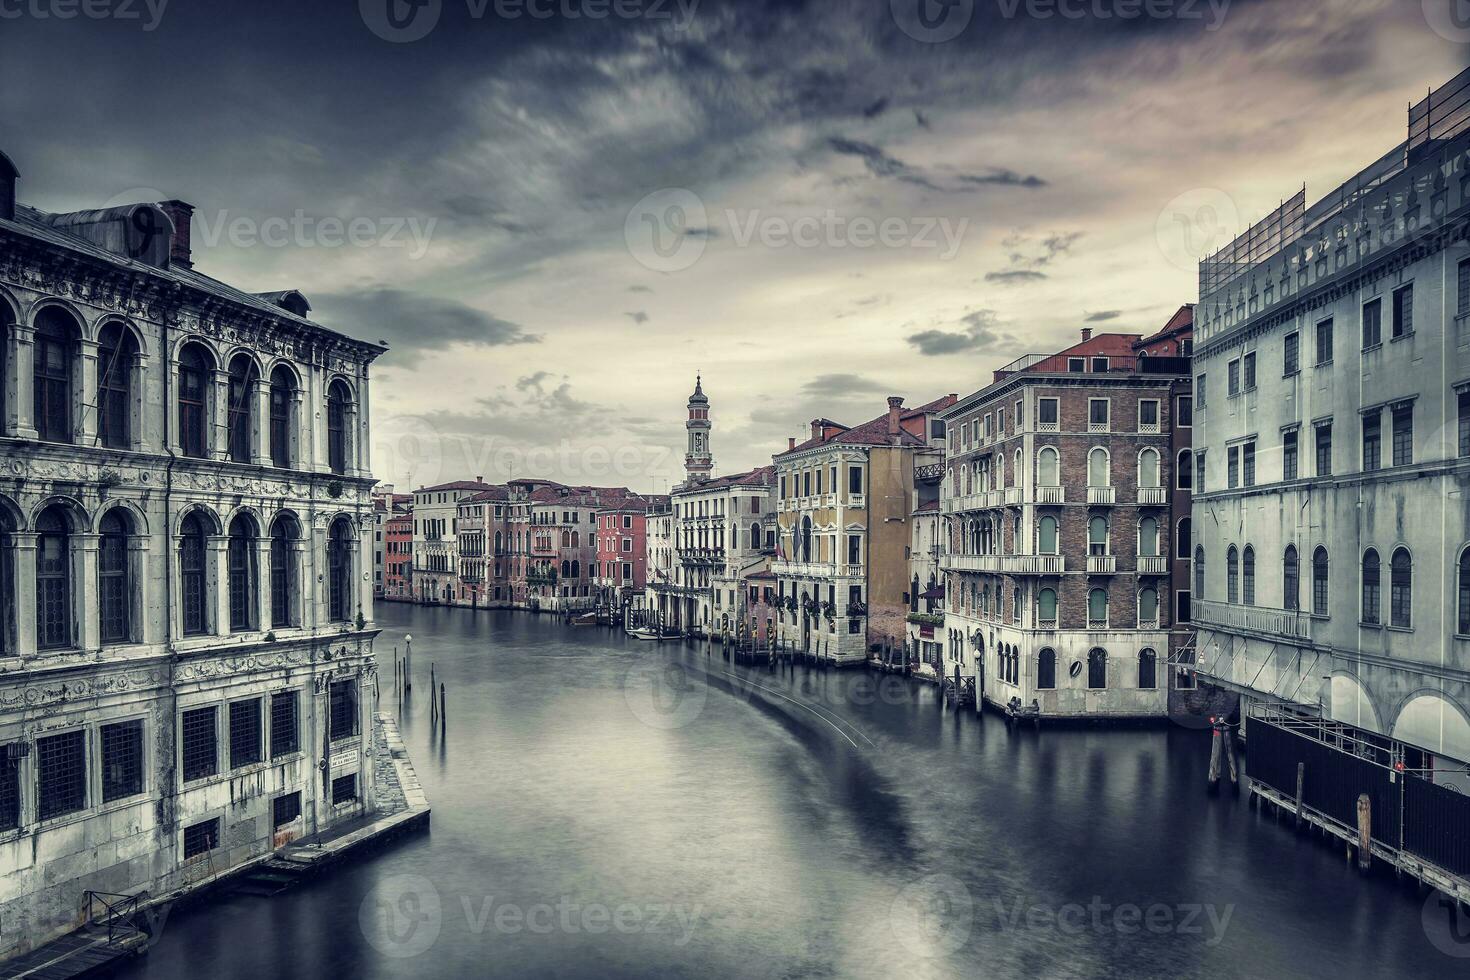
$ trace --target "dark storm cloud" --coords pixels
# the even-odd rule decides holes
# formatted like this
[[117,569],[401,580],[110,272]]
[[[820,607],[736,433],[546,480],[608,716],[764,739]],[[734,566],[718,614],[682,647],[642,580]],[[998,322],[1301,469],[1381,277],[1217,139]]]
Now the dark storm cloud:
[[1032,270],[1009,270],[986,273],[984,281],[1005,284],[1017,284],[1025,282],[1039,281],[1047,278],[1045,273]]
[[387,287],[378,287],[351,292],[329,293],[311,297],[315,309],[323,323],[352,336],[371,341],[384,340],[392,349],[384,364],[401,367],[414,365],[425,353],[440,352],[455,344],[493,347],[540,343],[542,337],[527,333],[521,326],[448,298]]
[[972,352],[988,352],[1002,349],[1013,341],[1008,335],[997,329],[998,317],[994,310],[980,309],[969,312],[959,319],[959,330],[931,328],[911,334],[905,340],[923,356],[933,356]]
[[847,397],[867,392],[874,392],[884,390],[883,385],[874,380],[852,373],[833,373],[816,376],[804,383],[801,388],[802,394],[819,397]]
[[635,311],[631,312],[626,312],[622,315],[631,319],[634,324],[641,325],[647,323],[650,318],[646,312],[642,311]]
[[[845,137],[834,136],[827,139],[827,146],[835,154],[859,158],[873,177],[894,179],[930,190],[943,191],[946,176],[911,165],[891,155],[875,144]],[[964,190],[984,186],[1004,186],[1034,188],[1046,186],[1046,181],[1034,175],[1022,176],[1008,169],[992,167],[981,173],[959,173],[952,177],[959,184],[949,190]]]
[[996,168],[985,174],[980,175],[966,174],[959,177],[962,182],[977,185],[989,185],[1012,186],[1031,188],[1037,188],[1047,186],[1047,181],[1035,175],[1027,175],[1023,176],[1011,170],[1002,168]]
[[1107,310],[1105,311],[1099,311],[1086,314],[1083,322],[1093,323],[1110,321],[1118,318],[1122,315],[1120,310]]

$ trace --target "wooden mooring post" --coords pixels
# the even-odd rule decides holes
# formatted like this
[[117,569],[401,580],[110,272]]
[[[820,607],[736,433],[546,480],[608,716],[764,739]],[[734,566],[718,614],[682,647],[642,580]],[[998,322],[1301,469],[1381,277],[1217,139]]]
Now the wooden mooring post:
[[1360,871],[1370,870],[1372,857],[1371,852],[1371,800],[1367,794],[1360,794],[1357,801],[1358,847],[1358,857],[1357,864]]
[[1301,829],[1304,817],[1303,812],[1304,781],[1305,773],[1305,762],[1299,762],[1297,768],[1295,806],[1295,824],[1298,831]]
[[439,688],[439,704],[438,717],[441,733],[447,731],[447,698],[445,686],[441,681]]

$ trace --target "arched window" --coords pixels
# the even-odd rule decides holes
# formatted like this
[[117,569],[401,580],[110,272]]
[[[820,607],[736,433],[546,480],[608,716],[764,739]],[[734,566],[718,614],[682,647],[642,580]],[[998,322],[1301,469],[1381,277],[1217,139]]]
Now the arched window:
[[1320,546],[1314,550],[1312,564],[1312,610],[1314,615],[1323,616],[1328,615],[1329,575],[1329,558],[1327,550]]
[[1380,624],[1380,561],[1376,550],[1368,549],[1362,560],[1362,577],[1361,618],[1363,623],[1374,625]]
[[200,344],[187,344],[180,353],[178,402],[179,408],[179,433],[180,449],[184,455],[195,458],[207,458],[209,449],[208,427],[211,360],[206,350]]
[[1139,555],[1145,557],[1157,557],[1159,553],[1159,542],[1158,523],[1156,518],[1149,516],[1141,519],[1139,527]]
[[1157,657],[1154,650],[1147,648],[1140,651],[1138,658],[1138,689],[1151,690],[1157,688]]
[[804,516],[802,520],[800,534],[800,561],[810,563],[812,550],[812,525],[810,517]]
[[503,552],[503,534],[501,531],[497,530],[495,534],[494,545],[494,551],[495,555],[501,555]]
[[1176,560],[1189,560],[1192,546],[1192,519],[1187,516],[1180,519],[1176,527],[1175,547],[1174,551]]
[[1049,447],[1043,447],[1038,454],[1037,481],[1039,486],[1048,487],[1054,487],[1059,486],[1059,457],[1056,449]]
[[66,443],[73,442],[71,380],[77,329],[71,317],[60,309],[49,307],[36,316],[33,350],[33,420],[39,440]]
[[1231,545],[1227,552],[1227,602],[1233,605],[1239,603],[1239,555],[1235,546]]
[[71,580],[71,546],[68,516],[60,506],[51,506],[41,513],[36,522],[36,599],[37,603],[36,624],[37,649],[65,648],[74,645],[73,632]]
[[1160,462],[1158,452],[1152,448],[1145,448],[1139,455],[1139,465],[1138,486],[1146,488],[1156,488],[1161,486],[1160,478]]
[[270,457],[274,466],[283,468],[292,466],[294,458],[292,443],[292,417],[295,395],[295,378],[291,371],[283,365],[279,365],[272,372],[270,381],[269,426]]
[[580,547],[580,536],[578,531],[571,531],[571,545],[574,549]]
[[347,470],[349,451],[349,439],[347,429],[347,420],[349,400],[349,393],[345,384],[338,379],[329,386],[327,398],[327,416],[328,462],[331,472],[344,475]]
[[1044,690],[1056,689],[1056,652],[1050,648],[1045,648],[1038,654],[1037,675],[1037,688]]
[[760,523],[751,523],[749,531],[749,550],[756,551],[760,550],[762,545],[762,529]]
[[182,526],[180,546],[181,595],[182,599],[182,627],[185,635],[204,634],[208,631],[206,561],[206,541],[208,533],[203,519],[198,513],[191,513],[185,519]]
[[249,356],[242,353],[235,356],[230,362],[228,374],[228,400],[227,413],[229,458],[234,462],[247,463],[251,461],[253,437],[251,424],[258,371],[254,362]]
[[1107,654],[1102,648],[1093,648],[1088,655],[1088,689],[1105,689],[1107,685]]
[[1470,548],[1466,548],[1461,554],[1459,561],[1458,604],[1458,628],[1457,632],[1461,635],[1470,635]]
[[1023,480],[1023,456],[1022,451],[1019,447],[1014,451],[1013,462],[1013,478],[1014,484],[1017,488],[1021,487]]
[[1089,522],[1089,555],[1096,556],[1104,556],[1108,554],[1109,539],[1108,532],[1108,524],[1106,518],[1099,515],[1091,518]]
[[338,518],[331,526],[329,533],[327,562],[329,579],[329,620],[333,622],[347,622],[351,617],[352,608],[351,595],[351,560],[350,547],[353,533],[348,518]]
[[1088,487],[1105,487],[1110,485],[1109,460],[1107,451],[1101,447],[1096,447],[1089,452],[1088,459]]
[[128,558],[128,525],[121,510],[113,509],[103,516],[99,523],[98,588],[99,625],[101,638],[104,643],[124,643],[131,639],[130,607],[132,595],[129,579]]
[[1057,595],[1054,589],[1047,587],[1042,589],[1038,592],[1037,609],[1038,619],[1043,628],[1055,628],[1057,620],[1058,608]]
[[571,568],[570,561],[566,559],[562,559],[560,567],[560,571],[562,578],[569,578],[571,574]]
[[1193,475],[1192,471],[1193,467],[1192,454],[1190,450],[1181,450],[1178,455],[1176,463],[1176,485],[1178,489],[1187,490],[1192,489]]
[[1393,552],[1390,563],[1390,625],[1399,628],[1410,628],[1412,624],[1412,566],[1411,557],[1407,549],[1400,547]]
[[572,579],[578,579],[580,576],[580,561],[574,559],[571,563],[570,574]]
[[1045,555],[1054,555],[1058,553],[1058,523],[1055,517],[1048,515],[1042,517],[1038,524],[1038,553]]
[[1139,600],[1138,615],[1140,626],[1147,624],[1151,627],[1157,625],[1159,617],[1158,600],[1158,594],[1156,589],[1152,587],[1144,587],[1139,594]]
[[299,537],[298,525],[290,515],[282,514],[274,520],[271,530],[270,554],[271,620],[272,627],[286,628],[295,625],[293,598],[298,590],[295,548],[295,543]]
[[1193,566],[1194,580],[1193,584],[1194,598],[1198,600],[1205,600],[1206,572],[1206,561],[1205,552],[1202,546],[1198,546],[1195,551]]
[[1253,547],[1248,545],[1244,548],[1242,564],[1243,572],[1243,603],[1248,606],[1255,605],[1255,557]]
[[1297,550],[1293,545],[1288,545],[1283,555],[1283,605],[1285,609],[1293,611],[1299,609],[1299,562]]
[[138,348],[133,333],[120,323],[113,322],[105,325],[100,334],[97,391],[97,438],[102,445],[109,448],[125,449],[131,447],[132,413],[132,376]]
[[256,619],[258,579],[256,564],[256,532],[253,520],[246,515],[239,515],[232,521],[228,530],[227,563],[229,614],[231,632],[249,631],[257,627]]
[[1108,621],[1108,598],[1107,591],[1102,588],[1094,588],[1089,592],[1088,607],[1089,628],[1105,628]]

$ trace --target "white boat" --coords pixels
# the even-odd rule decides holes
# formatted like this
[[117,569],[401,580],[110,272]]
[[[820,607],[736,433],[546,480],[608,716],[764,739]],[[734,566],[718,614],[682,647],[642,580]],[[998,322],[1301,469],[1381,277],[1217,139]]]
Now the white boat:
[[635,639],[656,641],[661,638],[657,631],[649,627],[641,627],[639,628],[626,630],[627,634]]

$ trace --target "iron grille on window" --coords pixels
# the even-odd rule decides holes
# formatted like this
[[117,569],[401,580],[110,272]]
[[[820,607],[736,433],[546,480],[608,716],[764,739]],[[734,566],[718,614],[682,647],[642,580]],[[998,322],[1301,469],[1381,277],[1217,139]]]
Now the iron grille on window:
[[298,694],[295,690],[273,693],[271,701],[271,758],[277,758],[297,752],[299,748],[298,721]]
[[228,416],[229,456],[232,461],[246,463],[251,461],[250,405],[254,398],[254,367],[237,365],[231,370],[228,387]]
[[140,720],[101,726],[102,799],[104,803],[140,794],[143,790],[143,724]]
[[255,556],[254,540],[249,529],[243,520],[238,520],[231,526],[228,542],[227,560],[229,595],[230,629],[234,632],[247,631],[255,627],[255,591],[253,587],[255,576],[254,568]]
[[185,782],[213,776],[217,771],[217,755],[216,706],[183,711],[181,725],[182,758]]
[[289,428],[291,392],[288,386],[279,379],[271,384],[270,403],[270,435],[272,464],[278,467],[288,467],[290,463]]
[[192,515],[185,520],[180,550],[180,563],[182,594],[182,616],[183,632],[187,635],[204,633],[207,625],[205,614],[205,531],[197,515]]
[[229,706],[230,746],[230,768],[235,769],[260,762],[262,758],[262,734],[261,703],[257,697],[247,700],[232,702]]
[[329,603],[329,619],[334,622],[346,622],[350,617],[350,560],[347,537],[350,532],[347,522],[340,520],[332,525],[328,545]]
[[98,386],[98,438],[102,445],[111,448],[127,448],[129,444],[130,388],[129,382],[131,353],[130,346],[122,333],[114,334],[110,345],[104,345],[100,350],[101,375]]
[[46,510],[37,521],[36,581],[37,593],[37,647],[44,649],[64,647],[71,645],[70,543],[64,520],[53,510]]
[[334,805],[338,805],[351,802],[357,799],[357,773],[345,775],[332,779],[332,800]]
[[346,470],[345,431],[346,406],[339,392],[334,389],[329,393],[327,426],[328,442],[328,461],[332,473],[343,474]]
[[298,819],[301,814],[301,795],[299,791],[275,798],[273,802],[273,829],[278,829]]
[[219,846],[220,818],[217,817],[185,827],[183,837],[183,856],[186,860],[208,852]]
[[129,611],[130,595],[127,578],[127,535],[122,520],[116,513],[109,513],[102,518],[98,558],[99,596],[99,622],[102,641],[115,643],[127,641],[130,632]]
[[34,423],[40,440],[70,443],[72,438],[70,415],[70,346],[60,332],[47,332],[37,329],[33,348],[34,366],[33,381]]
[[44,820],[80,810],[85,806],[86,784],[85,730],[78,729],[61,734],[37,739],[37,819]]
[[208,370],[195,359],[181,365],[179,376],[180,385],[179,398],[179,417],[181,447],[184,455],[196,458],[204,458],[207,454],[206,424],[207,412]]
[[271,590],[271,618],[273,627],[286,627],[291,625],[292,591],[291,587],[292,543],[282,522],[278,521],[272,534],[270,558]]
[[19,774],[17,762],[10,759],[7,745],[0,745],[0,831],[12,830],[19,826]]
[[359,733],[358,718],[357,685],[355,680],[333,681],[330,687],[330,736],[333,741],[355,736]]

